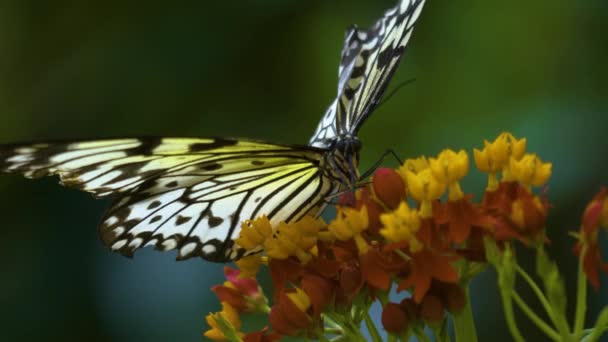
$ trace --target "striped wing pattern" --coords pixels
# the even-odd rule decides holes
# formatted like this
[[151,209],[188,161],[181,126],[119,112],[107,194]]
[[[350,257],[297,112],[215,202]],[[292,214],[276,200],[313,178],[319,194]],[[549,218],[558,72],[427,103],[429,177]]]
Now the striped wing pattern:
[[347,30],[341,57],[339,71],[338,96],[332,103],[321,120],[315,133],[309,141],[312,146],[327,148],[337,137],[347,135],[356,135],[361,125],[379,103],[398,65],[413,31],[414,25],[422,10],[425,0],[400,0],[396,7],[390,9],[368,30],[362,30],[354,26]]
[[17,172],[31,178],[58,174],[63,185],[90,192],[99,197],[116,195],[98,230],[105,244],[113,250],[129,256],[140,247],[153,246],[161,250],[178,249],[178,260],[198,256],[214,261],[235,260],[245,252],[234,247],[232,240],[238,237],[241,221],[266,214],[273,223],[294,220],[315,209],[320,209],[326,196],[337,190],[337,184],[325,175],[319,165],[323,151],[313,148],[270,144],[261,142],[229,139],[145,138],[4,146],[0,148],[0,171]]

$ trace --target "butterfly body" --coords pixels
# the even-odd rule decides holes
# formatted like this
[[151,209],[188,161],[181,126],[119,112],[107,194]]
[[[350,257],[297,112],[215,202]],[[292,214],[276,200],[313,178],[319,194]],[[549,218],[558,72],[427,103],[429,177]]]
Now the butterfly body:
[[0,171],[21,174],[32,178],[58,174],[63,185],[92,193],[95,197],[112,197],[113,201],[98,227],[101,240],[113,251],[130,256],[139,248],[150,246],[160,250],[176,250],[179,260],[198,256],[211,261],[222,262],[233,260],[257,251],[247,251],[235,245],[243,221],[266,215],[272,224],[297,220],[308,214],[318,214],[329,198],[342,190],[353,190],[359,178],[358,163],[361,146],[357,133],[361,125],[378,104],[403,52],[425,0],[401,0],[394,8],[386,12],[370,30],[349,29],[345,40],[339,72],[338,95],[326,112],[308,145],[286,145],[246,139],[216,138],[134,138],[0,145]]

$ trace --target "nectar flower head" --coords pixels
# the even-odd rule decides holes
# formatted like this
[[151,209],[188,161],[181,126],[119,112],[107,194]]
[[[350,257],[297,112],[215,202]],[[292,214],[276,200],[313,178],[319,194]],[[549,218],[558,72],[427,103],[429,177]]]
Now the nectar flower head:
[[336,219],[331,222],[328,227],[329,231],[339,240],[345,241],[351,239],[356,235],[360,234],[363,230],[367,229],[369,221],[367,210],[368,209],[364,206],[359,210],[347,207],[339,207]]
[[435,178],[444,183],[451,183],[456,182],[463,178],[467,174],[469,167],[469,161],[468,154],[463,150],[456,152],[450,149],[445,149],[439,154],[437,158],[429,158],[429,165]]
[[449,188],[449,200],[458,200],[464,197],[464,195],[458,183],[468,172],[469,166],[469,161],[468,154],[463,150],[461,150],[457,153],[450,149],[445,149],[439,154],[437,158],[430,158],[429,160],[430,168],[435,179],[442,183],[448,184]]
[[399,168],[398,172],[405,178],[406,172],[409,171],[415,174],[420,173],[420,172],[429,168],[429,163],[426,157],[422,156],[414,159],[407,159],[403,165]]
[[431,169],[426,169],[416,174],[410,171],[407,172],[406,177],[408,188],[412,197],[419,202],[426,200],[433,200],[438,199],[445,193],[447,185],[446,183],[442,183],[433,176]]
[[416,252],[422,249],[422,244],[416,237],[416,233],[419,229],[421,224],[417,211],[410,208],[406,202],[401,202],[400,207],[390,213],[381,214],[380,218],[384,226],[380,232],[388,241],[395,242],[407,242],[411,252]]
[[211,313],[206,316],[206,321],[210,328],[203,335],[214,341],[227,341],[229,339],[226,333],[229,332],[238,335],[242,335],[239,331],[241,327],[241,321],[236,309],[229,304],[225,303],[222,303],[222,311],[215,313]]
[[532,186],[541,186],[545,184],[551,176],[552,168],[552,163],[543,163],[539,157],[534,154],[525,154],[519,161],[514,158],[510,159],[509,168],[510,174],[513,179],[519,181],[527,187]]
[[[519,160],[523,157],[526,149],[526,139],[524,138],[517,140],[511,133],[503,132],[492,142],[484,141],[484,146],[483,150],[474,149],[474,157],[477,168],[481,171],[489,174],[488,191],[495,191],[498,187],[498,180],[495,174],[508,168],[510,159]],[[504,176],[505,180],[509,180],[509,171]]]
[[267,217],[264,215],[259,217],[254,220],[247,220],[242,223],[239,237],[235,241],[236,244],[248,250],[251,250],[263,244],[264,241],[271,236],[273,231],[270,222]]
[[510,133],[506,132],[502,132],[493,142],[484,141],[484,149],[481,151],[475,149],[475,158],[477,166],[481,171],[494,173],[500,171],[506,166],[510,158],[517,160],[522,158],[526,149],[526,140],[525,138],[518,140]]
[[242,278],[251,277],[255,277],[257,274],[260,268],[265,262],[266,258],[258,253],[252,255],[246,256],[234,262],[242,273],[238,276]]
[[362,206],[360,210],[344,207],[339,208],[336,219],[335,219],[329,224],[328,229],[332,235],[336,237],[336,239],[343,241],[354,239],[355,242],[360,254],[364,254],[368,251],[369,247],[365,239],[361,236],[361,232],[365,230],[369,227],[369,218],[366,206]]
[[316,219],[310,216],[307,216],[295,222],[291,223],[280,222],[276,230],[272,237],[265,240],[263,244],[267,254],[270,258],[284,259],[290,256],[296,256],[301,262],[305,263],[309,261],[312,256],[308,251],[316,244],[319,232],[325,225],[322,219]]

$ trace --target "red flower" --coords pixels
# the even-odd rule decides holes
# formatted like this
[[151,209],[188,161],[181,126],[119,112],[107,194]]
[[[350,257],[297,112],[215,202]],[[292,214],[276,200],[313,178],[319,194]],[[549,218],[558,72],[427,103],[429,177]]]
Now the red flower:
[[334,283],[327,279],[311,273],[304,275],[301,281],[301,286],[304,291],[309,296],[312,308],[312,313],[313,317],[319,317],[324,308],[329,304],[333,297],[334,293]]
[[248,333],[243,337],[243,342],[273,342],[281,340],[282,336],[279,334],[275,332],[268,333],[268,327],[264,327],[262,330],[254,332]]
[[598,239],[599,235],[599,230],[601,226],[606,226],[608,219],[608,203],[606,200],[608,193],[608,188],[603,188],[592,200],[587,206],[583,215],[579,240],[574,247],[574,251],[577,256],[583,253],[583,270],[587,278],[597,292],[600,288],[600,279],[599,274],[600,270],[608,274],[608,264],[603,260]]
[[221,301],[229,304],[240,312],[254,310],[257,306],[265,301],[257,281],[253,278],[239,278],[240,271],[226,267],[224,269],[225,275],[228,281],[221,285],[214,286],[211,288]]
[[387,303],[384,307],[382,312],[381,321],[385,330],[390,333],[399,334],[406,331],[408,327],[409,319],[408,315],[404,308],[400,305],[395,303]]
[[401,177],[394,169],[386,168],[378,168],[372,178],[372,186],[375,196],[390,209],[396,209],[402,201],[406,201],[407,198],[405,185]]
[[501,182],[496,191],[489,191],[485,193],[482,205],[486,211],[486,214],[492,216],[494,220],[494,236],[497,241],[502,241],[515,238],[527,244],[530,238],[534,239],[539,238],[545,225],[549,205],[546,200],[534,195],[527,189],[517,182]]
[[377,235],[379,231],[382,226],[380,219],[380,214],[384,213],[384,208],[377,202],[372,198],[372,194],[369,186],[360,189],[357,193],[357,199],[355,203],[354,207],[359,210],[364,206],[367,208],[368,220],[368,227],[365,232],[372,235]]
[[285,260],[270,259],[269,266],[268,264],[273,285],[273,302],[277,302],[289,282],[296,282],[299,278],[304,267],[296,260],[290,258]]
[[360,255],[360,265],[363,279],[371,287],[386,291],[390,288],[391,282],[391,276],[397,273],[405,270],[409,267],[409,263],[392,252],[382,252],[375,248],[370,248],[367,253]]
[[306,293],[299,289],[282,292],[278,301],[272,308],[269,317],[269,321],[274,331],[283,335],[294,336],[307,329],[312,327],[313,321],[307,313],[308,309],[310,306],[310,302]]
[[398,288],[399,291],[414,287],[413,297],[416,303],[420,303],[430,288],[433,279],[439,280],[444,282],[453,283],[458,282],[458,274],[451,264],[459,257],[451,255],[445,255],[434,253],[428,250],[425,250],[411,255],[412,260],[411,265],[411,272],[404,280],[399,283]]
[[445,309],[443,304],[440,298],[434,295],[425,296],[420,305],[420,314],[421,318],[431,323],[439,323],[443,318],[445,313]]
[[467,240],[471,232],[471,228],[478,215],[476,209],[471,202],[472,194],[458,200],[449,201],[444,205],[445,209],[441,211],[433,211],[436,222],[447,226],[448,238],[449,241],[460,244]]

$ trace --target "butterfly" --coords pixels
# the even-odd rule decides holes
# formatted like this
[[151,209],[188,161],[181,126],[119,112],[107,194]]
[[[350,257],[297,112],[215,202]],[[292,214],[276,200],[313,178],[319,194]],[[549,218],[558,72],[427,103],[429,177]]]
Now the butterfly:
[[400,0],[396,6],[390,9],[368,30],[352,27],[347,30],[341,55],[337,96],[327,109],[308,145],[285,145],[245,139],[215,138],[134,138],[0,145],[0,172],[20,173],[29,178],[58,175],[62,185],[91,193],[97,197],[114,197],[98,228],[101,239],[111,250],[129,257],[141,247],[152,246],[160,250],[177,250],[177,260],[198,256],[214,262],[228,262],[258,251],[246,251],[235,244],[243,221],[266,215],[272,224],[297,220],[308,214],[318,214],[323,208],[327,198],[345,189],[353,189],[359,179],[358,162],[361,143],[357,137],[358,130],[380,102],[405,50],[425,0]]

